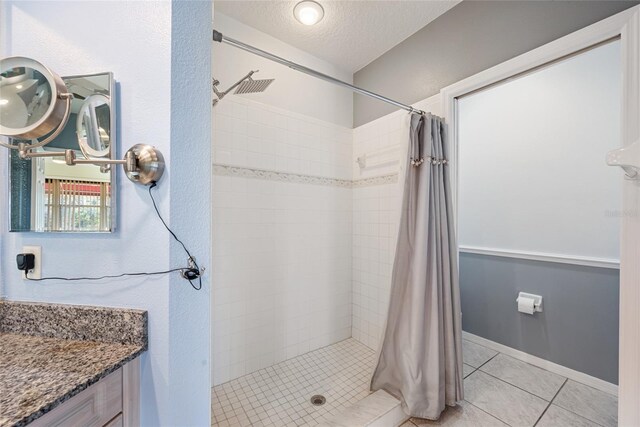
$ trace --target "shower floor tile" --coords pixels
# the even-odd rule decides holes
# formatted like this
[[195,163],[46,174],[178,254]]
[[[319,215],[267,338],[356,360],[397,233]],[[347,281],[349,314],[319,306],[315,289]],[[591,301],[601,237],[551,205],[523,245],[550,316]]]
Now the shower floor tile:
[[[369,395],[369,381],[375,359],[375,352],[352,338],[336,344],[316,350],[215,387],[213,391],[212,416],[213,426],[226,427],[265,426],[281,427],[294,426],[314,426],[329,420],[335,415]],[[562,381],[559,391],[553,374],[516,363],[519,369],[530,369],[536,375],[527,375],[527,382],[514,381],[510,374],[512,366],[504,363],[506,356],[477,344],[464,340],[463,350],[466,362],[477,366],[465,365],[465,400],[452,408],[447,408],[437,422],[412,418],[401,427],[445,426],[449,427],[538,426],[616,426],[617,397],[572,381]],[[327,398],[323,406],[315,406],[310,403],[310,397],[319,393]],[[545,391],[552,381],[555,394],[538,392]]]
[[[369,382],[375,359],[375,352],[352,338],[338,343],[316,350],[214,387],[212,399],[212,425],[219,427],[270,426],[278,427],[293,426],[314,426],[326,420],[343,409],[357,402],[369,394]],[[321,406],[315,406],[310,403],[311,397],[318,394],[323,395],[327,402]]]

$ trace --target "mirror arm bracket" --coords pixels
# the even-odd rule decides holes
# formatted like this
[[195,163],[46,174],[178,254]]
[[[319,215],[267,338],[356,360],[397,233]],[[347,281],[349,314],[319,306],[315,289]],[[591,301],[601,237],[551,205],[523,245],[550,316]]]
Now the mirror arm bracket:
[[121,164],[123,165],[127,163],[126,159],[121,160],[113,159],[114,160],[108,159],[80,159],[74,158],[71,162],[67,162],[67,165],[88,164],[99,166],[102,165]]
[[[110,158],[115,151],[115,143],[113,150],[109,149],[104,153],[104,148],[96,153],[84,149],[79,137],[78,141],[84,158],[76,159],[76,151],[72,149],[61,151],[35,150],[44,146],[59,136],[65,128],[71,115],[73,94],[64,80],[40,63],[29,58],[17,57],[0,59],[0,71],[17,69],[22,70],[18,75],[27,75],[27,70],[32,70],[45,78],[53,102],[48,102],[46,112],[31,125],[23,128],[8,127],[0,126],[1,136],[9,138],[9,143],[0,140],[0,146],[12,149],[17,149],[19,158],[23,160],[42,157],[49,158],[55,157],[64,158],[66,165],[86,164],[100,166],[101,172],[106,173],[111,169],[110,165],[122,165],[127,178],[136,184],[149,185],[158,181],[164,173],[165,163],[162,153],[151,145],[137,144],[128,149],[122,161]],[[115,91],[111,88],[108,95],[95,93],[86,98],[81,109],[91,108],[90,119],[96,121],[96,109],[98,105],[109,105],[110,123],[116,122],[109,96]],[[98,139],[102,139],[97,123],[93,127],[92,137],[97,133]],[[93,99],[97,103],[90,103],[89,99],[100,96],[106,99],[102,100]],[[113,85],[113,76],[109,73],[109,85]]]
[[80,164],[88,164],[102,166],[117,164],[122,164],[128,178],[133,182],[144,185],[148,185],[159,180],[164,171],[165,165],[164,159],[160,151],[154,147],[142,144],[136,144],[126,152],[124,159],[120,160],[103,158],[104,159],[77,159],[74,151],[68,148],[63,152],[35,152],[31,151],[31,147],[24,143],[19,143],[18,146],[19,155],[21,159],[27,159],[45,157],[63,157],[67,165],[72,166]]

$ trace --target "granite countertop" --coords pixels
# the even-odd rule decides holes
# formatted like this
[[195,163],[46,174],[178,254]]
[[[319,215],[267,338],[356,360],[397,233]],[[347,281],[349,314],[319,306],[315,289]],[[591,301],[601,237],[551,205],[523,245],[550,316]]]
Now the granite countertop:
[[145,311],[124,309],[0,301],[0,427],[11,426],[23,426],[36,419],[137,357],[147,349],[147,315]]

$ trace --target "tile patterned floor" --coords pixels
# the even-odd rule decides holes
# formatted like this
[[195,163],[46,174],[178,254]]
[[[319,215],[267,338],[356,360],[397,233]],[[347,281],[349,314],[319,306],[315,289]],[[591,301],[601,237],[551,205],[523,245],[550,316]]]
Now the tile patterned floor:
[[465,400],[455,408],[448,408],[437,422],[413,418],[400,427],[425,427],[430,426],[475,427],[510,426],[517,427],[533,426],[540,427],[617,427],[617,401],[616,397],[515,359],[482,346],[465,340],[463,345]]
[[[463,346],[465,389],[465,400],[454,408],[448,408],[437,422],[412,418],[400,427],[448,426],[453,427],[533,426],[540,427],[612,427],[617,425],[617,401],[616,397],[465,340]],[[369,380],[376,354],[355,340],[349,339],[339,343],[308,353],[215,387],[213,391],[213,425],[223,427],[272,426],[276,427],[317,425],[368,395]],[[326,395],[327,403],[319,407],[309,404],[309,398],[316,393]]]
[[[273,426],[275,427],[296,426],[313,426],[327,420],[330,416],[355,403],[369,394],[368,388],[375,357],[374,352],[354,339],[347,339],[336,344],[316,350],[220,385],[213,388],[212,414],[213,426],[222,427]],[[310,397],[316,394],[323,394],[327,400],[323,406],[313,406],[310,402]]]

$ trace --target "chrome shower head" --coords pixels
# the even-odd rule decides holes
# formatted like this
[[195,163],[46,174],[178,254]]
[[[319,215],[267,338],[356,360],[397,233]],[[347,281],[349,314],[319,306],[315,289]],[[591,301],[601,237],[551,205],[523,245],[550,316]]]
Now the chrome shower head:
[[273,79],[254,80],[251,76],[259,70],[255,70],[250,72],[244,77],[222,93],[217,87],[220,83],[217,79],[213,78],[212,83],[212,89],[218,99],[212,100],[213,107],[224,97],[234,89],[235,89],[234,94],[260,93],[266,90],[269,85],[275,80]]
[[270,84],[275,80],[271,79],[253,80],[250,76],[243,80],[240,84],[235,90],[234,94],[259,93],[265,91]]

